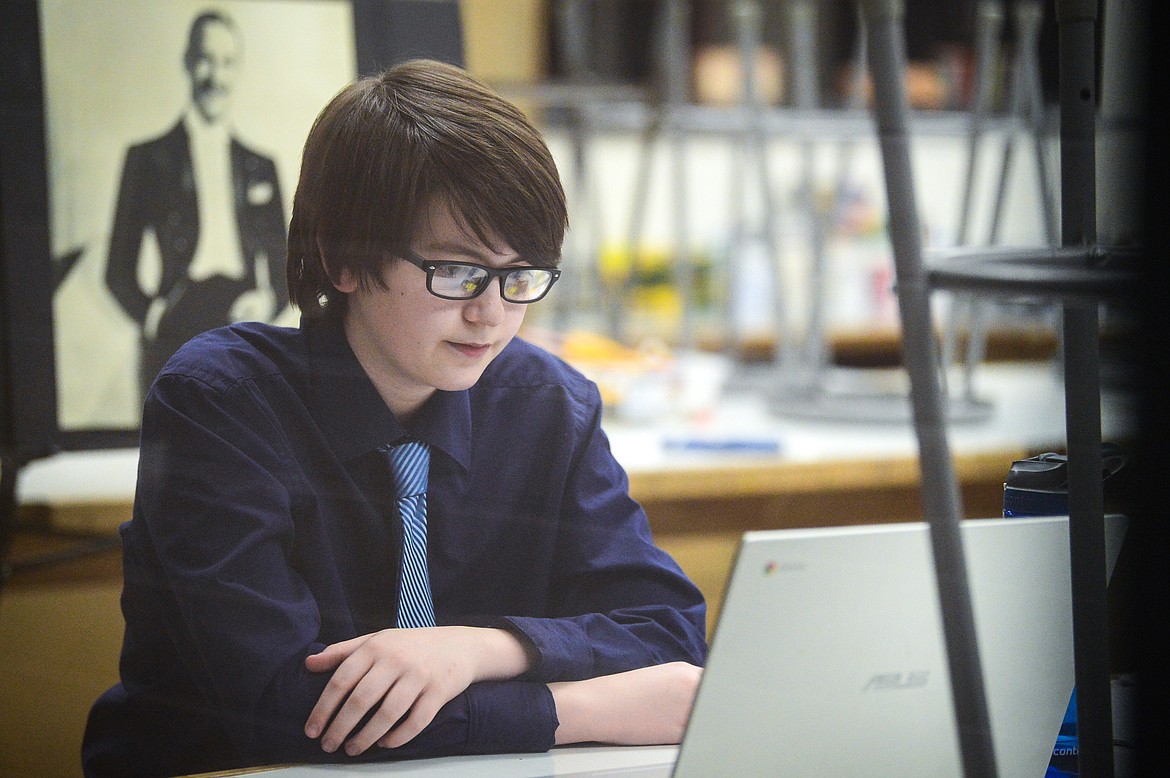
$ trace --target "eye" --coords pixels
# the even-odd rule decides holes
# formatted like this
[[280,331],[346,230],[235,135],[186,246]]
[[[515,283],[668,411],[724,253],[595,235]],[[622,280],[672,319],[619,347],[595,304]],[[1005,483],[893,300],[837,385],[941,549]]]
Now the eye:
[[469,275],[466,266],[452,265],[439,265],[434,272],[435,277],[447,280],[462,280]]
[[534,284],[534,272],[526,270],[521,270],[517,271],[512,271],[507,277],[507,290],[509,295],[522,295],[528,291]]

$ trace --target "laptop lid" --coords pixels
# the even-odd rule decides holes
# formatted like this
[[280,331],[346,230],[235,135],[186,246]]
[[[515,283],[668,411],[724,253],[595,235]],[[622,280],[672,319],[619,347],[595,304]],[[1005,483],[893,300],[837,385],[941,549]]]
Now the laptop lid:
[[[779,775],[956,776],[962,774],[927,523],[750,532],[743,537],[731,575],[708,662],[673,774],[682,778],[722,774]],[[1043,776],[1074,683],[1067,516],[1029,519],[965,520],[961,527],[998,767],[1002,776]],[[1125,526],[1123,517],[1109,517],[1107,536],[1111,571]]]

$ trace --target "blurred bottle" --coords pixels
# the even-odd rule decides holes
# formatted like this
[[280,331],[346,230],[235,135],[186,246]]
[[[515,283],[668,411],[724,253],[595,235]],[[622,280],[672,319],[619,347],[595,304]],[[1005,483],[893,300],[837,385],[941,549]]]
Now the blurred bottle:
[[1056,516],[1068,515],[1067,467],[1067,457],[1061,454],[1047,453],[1035,457],[1013,462],[1004,485],[1003,517]]
[[[1013,462],[1004,485],[1003,517],[1064,516],[1069,514],[1068,495],[1067,456],[1062,454],[1046,453],[1034,457]],[[1078,755],[1079,749],[1076,691],[1074,687],[1053,748],[1045,778],[1071,778],[1079,775]],[[1127,457],[1116,444],[1106,443],[1103,447],[1103,479],[1107,478],[1123,466]]]

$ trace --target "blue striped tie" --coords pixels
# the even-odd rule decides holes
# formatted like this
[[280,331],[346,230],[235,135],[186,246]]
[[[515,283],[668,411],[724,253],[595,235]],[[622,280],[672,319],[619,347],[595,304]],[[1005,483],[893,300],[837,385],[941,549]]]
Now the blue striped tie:
[[401,590],[399,602],[398,623],[399,628],[409,628],[435,626],[435,621],[428,574],[427,557],[426,496],[429,465],[429,450],[425,443],[412,441],[389,447],[386,451],[394,478],[399,511],[402,519],[403,541]]

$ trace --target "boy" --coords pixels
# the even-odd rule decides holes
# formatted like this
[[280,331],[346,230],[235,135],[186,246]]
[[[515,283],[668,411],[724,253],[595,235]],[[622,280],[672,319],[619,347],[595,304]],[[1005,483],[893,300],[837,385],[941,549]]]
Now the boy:
[[82,753],[88,775],[175,774],[293,761],[337,761],[483,752],[536,751],[569,742],[662,743],[680,739],[706,653],[703,598],[670,558],[652,545],[647,522],[600,428],[601,404],[596,387],[562,362],[516,338],[527,305],[542,298],[555,282],[566,217],[563,191],[547,146],[520,112],[457,67],[417,60],[349,85],[321,112],[307,139],[289,234],[288,287],[303,316],[299,330],[244,323],[208,333],[188,343],[158,376],[145,402],[135,516],[123,528],[126,630],[119,683],[98,700],[91,714]]

